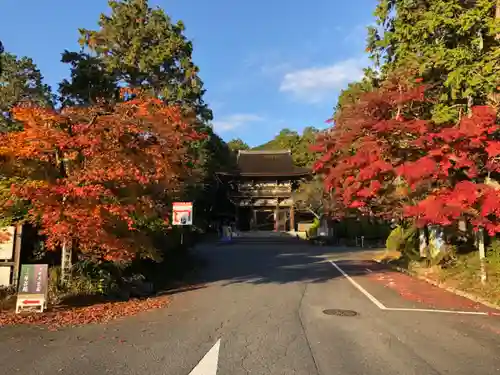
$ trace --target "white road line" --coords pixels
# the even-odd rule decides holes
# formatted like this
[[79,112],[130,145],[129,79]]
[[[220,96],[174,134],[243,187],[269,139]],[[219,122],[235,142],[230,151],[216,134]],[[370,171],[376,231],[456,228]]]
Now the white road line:
[[[361,292],[381,310],[390,311],[413,312],[445,313],[452,314],[466,315],[495,316],[500,316],[500,313],[492,313],[476,311],[467,311],[447,310],[433,309],[411,308],[395,308],[387,307],[378,300],[360,285],[354,280],[343,270],[333,261],[329,262],[354,286]],[[368,269],[365,270],[369,271]]]
[[386,308],[387,311],[399,311],[412,312],[410,311],[417,312],[423,312],[444,313],[452,314],[471,315],[480,315],[484,316],[497,315],[493,313],[491,314],[486,312],[472,311],[466,311],[448,310],[432,309],[410,308]]
[[386,306],[383,304],[367,291],[360,285],[355,281],[343,270],[335,263],[335,262],[331,261],[329,262],[354,286],[361,292],[380,309],[383,310],[387,310]]
[[193,370],[188,375],[217,375],[218,362],[220,343],[220,338],[214,345],[206,354]]

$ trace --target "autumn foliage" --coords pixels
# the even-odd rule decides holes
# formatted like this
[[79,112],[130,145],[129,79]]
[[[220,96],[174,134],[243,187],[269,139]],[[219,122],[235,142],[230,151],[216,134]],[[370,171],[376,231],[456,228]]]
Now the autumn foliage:
[[426,95],[428,87],[418,82],[405,82],[402,78],[388,79],[380,88],[361,95],[355,102],[343,106],[334,119],[334,125],[318,139],[315,149],[323,154],[315,165],[316,171],[324,175],[326,189],[330,191],[337,207],[337,214],[353,212],[392,219],[410,219],[421,225],[429,224],[450,225],[461,219],[468,219],[476,228],[484,227],[491,233],[500,232],[500,201],[495,181],[499,179],[500,165],[500,142],[498,138],[498,121],[496,111],[488,106],[474,106],[469,114],[464,113],[457,123],[436,124],[427,115],[430,102]]
[[[102,324],[126,317],[134,316],[146,311],[162,308],[168,305],[169,301],[168,297],[163,296],[144,299],[135,299],[128,301],[124,301],[101,303],[90,306],[68,308],[64,309],[58,309],[41,314],[17,314],[13,311],[0,314],[0,327],[12,325],[45,325],[49,330],[53,331],[70,326],[77,326],[87,324]],[[101,340],[114,338],[120,342],[125,342],[125,340],[114,337],[109,337],[101,336]]]
[[185,182],[195,178],[191,167],[196,163],[190,145],[203,137],[195,131],[193,120],[183,117],[179,109],[165,105],[161,100],[139,96],[111,106],[107,105],[67,108],[59,111],[27,105],[13,109],[14,117],[24,125],[24,131],[7,133],[0,136],[0,155],[4,160],[4,169],[24,178],[23,183],[12,185],[13,197],[29,203],[28,219],[41,227],[49,249],[55,249],[65,244],[73,244],[81,251],[95,258],[118,260],[129,259],[136,254],[152,256],[152,246],[145,229],[147,223],[160,220],[163,226],[168,227],[169,201]]

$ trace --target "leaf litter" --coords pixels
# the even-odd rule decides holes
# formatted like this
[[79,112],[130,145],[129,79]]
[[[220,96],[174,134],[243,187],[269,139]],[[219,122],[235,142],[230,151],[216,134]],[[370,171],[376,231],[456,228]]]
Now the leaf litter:
[[133,299],[126,301],[100,303],[91,306],[68,308],[60,310],[47,311],[43,313],[17,314],[13,311],[5,312],[0,312],[0,327],[6,326],[27,325],[45,326],[50,330],[56,330],[63,327],[72,326],[77,326],[89,324],[103,324],[124,317],[134,316],[142,312],[162,308],[168,305],[169,298],[164,296],[145,299]]

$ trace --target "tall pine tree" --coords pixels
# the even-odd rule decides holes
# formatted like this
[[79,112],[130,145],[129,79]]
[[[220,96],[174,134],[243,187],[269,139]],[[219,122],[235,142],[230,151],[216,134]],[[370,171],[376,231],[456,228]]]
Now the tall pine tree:
[[498,12],[495,2],[490,0],[434,0],[430,1],[416,0],[380,0],[375,13],[378,26],[369,28],[368,49],[373,59],[381,66],[383,75],[402,67],[413,70],[416,76],[433,85],[434,96],[437,101],[432,110],[433,119],[439,123],[457,120],[462,113],[470,110],[473,105],[484,104],[487,100],[490,93],[494,91],[500,80],[500,41],[497,37],[500,31],[499,21],[495,16]]

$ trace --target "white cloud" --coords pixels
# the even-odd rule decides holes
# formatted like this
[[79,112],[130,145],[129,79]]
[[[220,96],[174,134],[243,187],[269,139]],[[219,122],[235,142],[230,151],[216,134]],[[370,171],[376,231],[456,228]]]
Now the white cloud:
[[313,103],[317,103],[326,100],[330,100],[333,96],[337,95],[339,90],[345,87],[348,83],[359,80],[363,77],[363,68],[369,65],[364,57],[359,59],[350,59],[338,62],[328,66],[309,68],[290,72],[284,75],[280,87],[280,92],[291,93],[296,99]]
[[216,132],[224,132],[233,130],[237,128],[240,128],[244,126],[249,123],[258,122],[265,120],[260,116],[253,114],[231,114],[233,115],[224,116],[219,120],[213,120],[212,124]]

